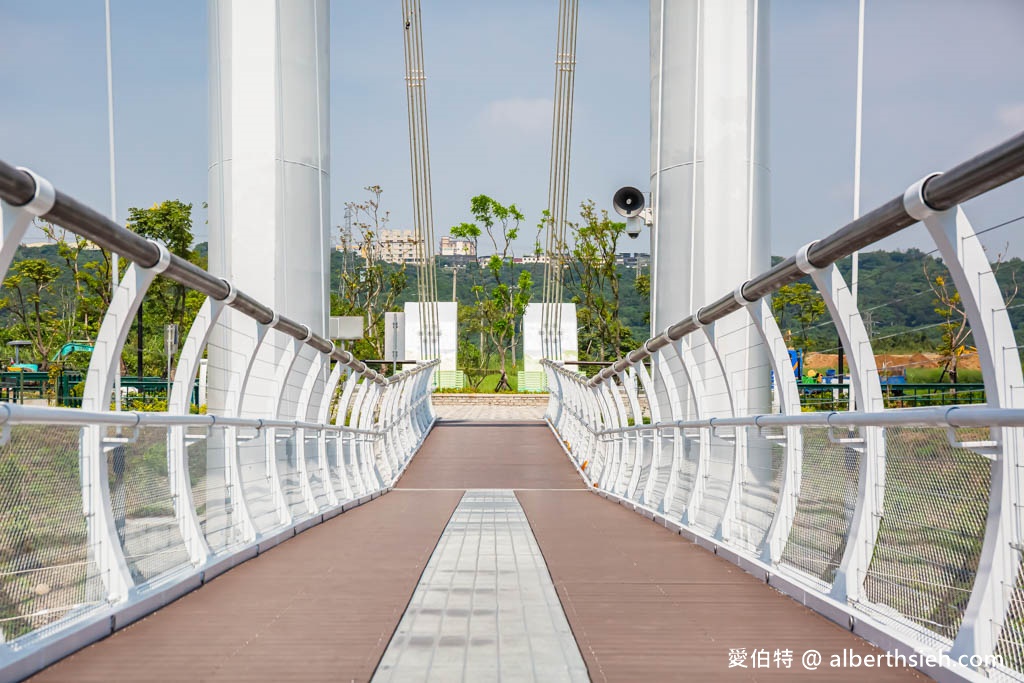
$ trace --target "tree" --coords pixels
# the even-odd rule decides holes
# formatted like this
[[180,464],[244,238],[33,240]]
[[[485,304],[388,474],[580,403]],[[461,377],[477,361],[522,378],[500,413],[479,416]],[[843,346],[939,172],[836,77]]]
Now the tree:
[[[377,184],[363,188],[371,195],[366,201],[359,203],[347,203],[346,207],[352,214],[352,224],[359,232],[358,247],[363,261],[350,269],[346,267],[340,274],[337,296],[332,296],[331,315],[363,315],[366,321],[363,340],[356,343],[354,351],[357,356],[381,358],[384,352],[384,313],[390,311],[397,310],[397,303],[408,282],[407,270],[404,263],[396,267],[391,267],[381,259],[380,238],[389,221],[389,212],[382,210],[381,203],[382,188]],[[347,236],[343,233],[343,244],[347,244]]]
[[18,321],[20,331],[31,343],[33,353],[44,369],[55,345],[61,343],[59,336],[55,333],[61,322],[54,307],[44,302],[43,295],[53,284],[60,274],[60,268],[42,259],[24,259],[13,264],[10,269],[10,273],[3,282],[3,286],[9,294],[0,300],[0,308],[7,308]]
[[635,346],[633,335],[623,322],[620,313],[620,280],[616,257],[619,239],[625,231],[625,223],[612,221],[605,210],[598,212],[593,201],[587,200],[580,205],[581,224],[569,224],[573,240],[572,250],[559,249],[560,253],[568,250],[569,284],[573,293],[572,300],[577,306],[577,321],[579,325],[579,345],[581,360],[612,361]]
[[66,338],[78,338],[91,341],[95,338],[104,314],[110,301],[110,281],[111,261],[109,252],[98,249],[89,241],[54,224],[42,222],[38,226],[46,237],[55,243],[58,255],[70,272],[72,281],[72,291],[67,298],[64,315],[67,322]]
[[789,334],[790,345],[795,348],[811,349],[814,343],[809,337],[809,330],[826,311],[825,304],[819,293],[809,284],[802,282],[797,282],[782,287],[772,296],[771,307],[781,329],[786,330],[788,325],[795,322],[799,327],[800,331],[798,335]]
[[[192,231],[191,204],[185,204],[178,200],[170,200],[154,205],[150,209],[130,208],[127,227],[137,234],[163,243],[170,253],[191,262],[196,257],[192,245],[194,237]],[[165,324],[174,322],[183,328],[186,321],[186,287],[169,279],[157,278],[146,293],[146,309]]]
[[[147,375],[163,375],[167,368],[168,360],[164,343],[164,327],[169,324],[177,324],[180,335],[186,333],[202,304],[203,296],[170,279],[159,277],[152,282],[142,303],[143,319],[143,368],[140,373]],[[192,205],[176,200],[166,200],[146,209],[131,207],[128,213],[127,228],[140,235],[164,244],[170,253],[198,265],[199,255],[193,248],[194,236],[192,230]],[[134,358],[131,349],[138,346],[138,332],[136,328],[134,341],[126,345],[126,354]]]
[[486,195],[477,195],[471,199],[470,211],[476,222],[464,222],[449,229],[452,236],[470,239],[476,244],[485,232],[495,249],[483,271],[483,282],[475,283],[471,290],[474,296],[469,316],[478,321],[481,338],[481,362],[485,361],[488,355],[483,349],[485,337],[499,358],[500,376],[495,391],[512,390],[507,375],[509,363],[508,354],[512,352],[511,366],[515,367],[515,351],[517,344],[517,324],[532,296],[532,277],[528,270],[522,270],[516,279],[513,265],[514,255],[512,244],[519,234],[519,227],[524,217],[514,204],[505,206]]
[[[936,347],[936,352],[942,355],[944,364],[938,382],[942,381],[948,373],[951,383],[956,384],[958,380],[958,370],[961,357],[976,351],[966,343],[971,334],[967,312],[959,293],[951,281],[945,275],[930,276],[927,260],[923,266],[926,278],[934,296],[933,302],[935,313],[941,317],[942,321],[939,326],[943,336]],[[1004,296],[1007,307],[1019,293],[1015,271],[1011,276],[1012,291],[1008,291]],[[993,274],[997,276],[1003,261],[1003,257],[1001,253],[993,264]]]

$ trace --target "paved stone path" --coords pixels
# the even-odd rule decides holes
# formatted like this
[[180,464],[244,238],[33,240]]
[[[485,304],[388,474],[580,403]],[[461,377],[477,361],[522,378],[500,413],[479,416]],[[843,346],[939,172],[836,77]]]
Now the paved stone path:
[[374,682],[418,681],[503,681],[588,682],[587,670],[526,517],[512,489],[467,490],[446,527],[377,670]]
[[435,405],[435,412],[441,420],[452,421],[456,420],[467,421],[509,421],[538,420],[542,419],[547,406],[539,405],[490,405],[481,403],[473,405]]

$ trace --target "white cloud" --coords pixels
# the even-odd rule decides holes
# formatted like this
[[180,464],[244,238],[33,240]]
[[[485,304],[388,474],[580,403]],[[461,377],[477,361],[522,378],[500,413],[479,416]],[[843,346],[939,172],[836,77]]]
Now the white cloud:
[[543,133],[550,135],[552,120],[552,100],[545,98],[510,98],[490,102],[486,106],[481,118],[483,126],[489,134],[525,134],[531,136]]

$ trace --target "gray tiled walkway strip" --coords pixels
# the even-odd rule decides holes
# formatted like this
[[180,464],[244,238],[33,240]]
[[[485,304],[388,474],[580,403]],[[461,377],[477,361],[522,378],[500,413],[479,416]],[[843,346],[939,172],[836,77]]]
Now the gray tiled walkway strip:
[[445,529],[374,676],[374,681],[589,681],[586,668],[525,515],[512,490],[467,490]]

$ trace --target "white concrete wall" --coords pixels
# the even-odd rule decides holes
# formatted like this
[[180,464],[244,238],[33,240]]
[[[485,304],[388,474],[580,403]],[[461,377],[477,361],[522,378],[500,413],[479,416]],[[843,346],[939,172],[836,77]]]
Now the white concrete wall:
[[569,303],[557,304],[529,303],[526,308],[523,319],[522,332],[524,355],[523,371],[542,371],[541,360],[545,358],[545,347],[541,336],[544,306],[561,306],[561,322],[559,331],[561,354],[561,360],[578,360],[578,339],[576,309],[575,304]]
[[[441,364],[439,370],[446,371],[457,370],[458,329],[458,319],[457,302],[437,302],[438,325],[440,333],[439,347]],[[421,325],[420,304],[416,302],[408,302],[404,304],[405,318],[405,360],[423,360],[423,350],[424,346],[420,338],[422,333]]]

